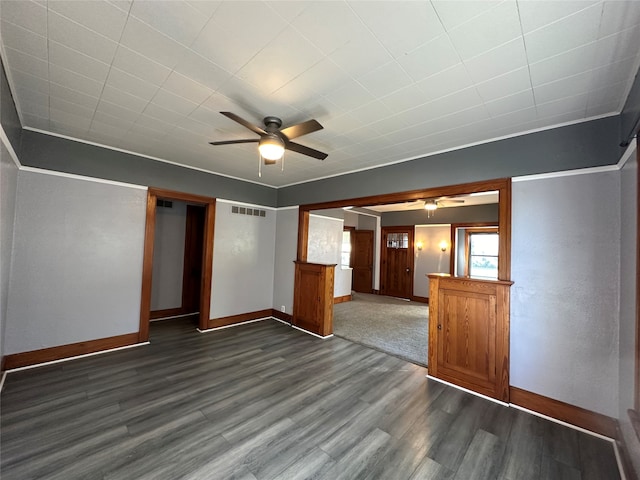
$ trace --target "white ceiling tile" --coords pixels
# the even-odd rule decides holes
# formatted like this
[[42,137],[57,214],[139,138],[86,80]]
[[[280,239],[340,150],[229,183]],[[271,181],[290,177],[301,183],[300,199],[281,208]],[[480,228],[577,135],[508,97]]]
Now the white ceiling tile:
[[[291,81],[296,83],[298,88],[324,95],[340,87],[346,81],[352,80],[346,71],[339,67],[332,61],[328,58],[323,58]],[[283,88],[286,88],[286,84]]]
[[493,78],[523,67],[527,66],[527,58],[522,38],[518,38],[503,45],[464,62],[470,75],[475,82],[483,82]]
[[351,110],[371,101],[374,100],[374,96],[358,83],[352,80],[346,83],[341,87],[325,96],[332,102],[346,110]]
[[458,53],[463,60],[467,60],[515,39],[522,35],[516,2],[510,1],[505,1],[465,23],[449,31],[449,36]]
[[368,30],[353,38],[347,43],[339,47],[332,52],[329,57],[340,67],[351,73],[351,76],[355,78],[368,72],[380,65],[392,60],[392,56],[390,54]]
[[213,16],[193,43],[192,49],[233,74],[286,27],[286,22],[263,2],[249,1],[241,2],[222,2],[215,12]]
[[35,91],[29,90],[25,88],[18,88],[16,93],[21,109],[27,113],[45,118],[48,118],[49,108],[49,98],[45,95]]
[[485,105],[491,116],[499,116],[511,112],[526,109],[534,106],[534,99],[532,90],[530,89],[518,93],[485,103]]
[[28,89],[33,90],[46,95],[49,95],[49,82],[46,80],[14,69],[10,71],[14,84]]
[[133,0],[107,0],[108,2],[126,13],[129,13],[130,10],[133,2]]
[[366,125],[388,117],[391,113],[387,107],[381,101],[373,101],[359,107],[350,111],[350,115],[363,124]]
[[[350,132],[364,126],[364,123],[362,121],[358,120],[349,113],[345,113],[328,119],[323,122],[323,124],[326,130],[335,132],[335,133],[347,136],[349,131]],[[350,135],[349,138],[353,138]]]
[[416,82],[460,63],[460,58],[447,35],[442,35],[418,48],[410,53],[398,59],[398,62]]
[[513,128],[514,125],[518,125],[538,120],[537,119],[537,111],[535,107],[525,109],[508,113],[504,115],[491,118],[491,124],[495,130],[507,128]]
[[380,99],[392,113],[398,113],[429,101],[433,99],[430,93],[425,93],[418,85],[420,84],[413,84],[392,93]]
[[202,136],[203,135],[210,136],[213,132],[213,128],[209,125],[196,120],[191,116],[182,119],[177,129],[183,129],[194,134]]
[[268,44],[237,72],[237,76],[259,88],[269,94],[275,91],[322,59],[322,53],[311,43],[292,28],[287,28]]
[[621,98],[621,92],[624,92],[626,87],[625,82],[621,82],[608,85],[604,87],[591,90],[589,93],[588,104],[590,109],[594,106],[601,106],[605,105],[609,108],[614,105],[614,108],[609,109],[608,112],[612,112],[621,110],[622,106],[621,104],[624,99]]
[[103,83],[81,75],[53,64],[49,65],[50,80],[51,82],[66,86],[72,89],[91,96],[99,96],[102,90],[104,85]]
[[130,14],[151,26],[165,35],[182,44],[188,46],[192,43],[199,34],[213,12],[209,15],[204,14],[194,6],[184,1],[172,1],[136,0],[132,6]]
[[579,11],[554,23],[525,35],[525,43],[529,62],[537,62],[549,57],[553,56],[595,41],[598,37],[599,22],[602,11],[602,4],[598,3],[593,6]]
[[10,70],[14,69],[45,79],[49,79],[48,66],[47,61],[41,59],[10,48],[5,48],[5,52],[7,57],[7,61]]
[[109,85],[105,85],[105,86],[100,99],[123,107],[133,111],[141,113],[144,110],[148,103],[147,101],[117,89]]
[[117,43],[58,14],[49,10],[48,19],[48,29],[49,39],[60,43],[85,54],[99,61],[110,64],[112,61],[117,48]]
[[488,1],[480,0],[461,1],[439,0],[433,0],[432,3],[440,19],[447,30],[451,30],[460,25],[474,18],[499,5],[503,0]]
[[396,91],[413,83],[413,81],[395,61],[391,61],[358,78],[357,81],[367,89],[372,94],[376,97],[382,96],[389,92]]
[[531,87],[528,68],[525,66],[483,82],[475,85],[484,101],[490,101],[519,92]]
[[50,11],[54,11],[112,40],[117,41],[120,39],[127,18],[127,14],[115,6],[105,1],[99,0],[84,1],[70,0],[53,0],[48,2],[48,7]]
[[81,131],[84,131],[88,130],[90,123],[90,118],[88,121],[86,117],[76,115],[61,110],[50,108],[50,121],[53,122],[59,123],[73,127]]
[[[181,121],[184,115],[162,107],[153,103],[149,103],[143,112],[142,116],[146,118],[152,118],[160,121],[168,125],[172,126]],[[136,122],[150,127],[149,122],[144,121],[139,118]]]
[[[638,65],[636,58],[631,58],[612,63],[591,71],[591,82],[590,86],[592,89],[602,87],[614,83],[624,82],[633,77],[634,72],[637,72]],[[620,91],[620,95],[624,95],[624,89]]]
[[79,92],[70,88],[53,83],[49,84],[49,91],[52,98],[58,98],[84,106],[93,109],[97,106],[99,99],[100,98]]
[[579,11],[601,2],[600,1],[576,0],[565,0],[561,1],[549,0],[536,1],[520,0],[518,4],[522,29],[525,34],[571,15]]
[[450,68],[444,70],[417,83],[416,85],[425,95],[429,102],[472,86],[473,84],[464,65],[460,63]]
[[562,99],[542,104],[538,104],[536,107],[539,119],[561,115],[567,112],[585,111],[588,100],[588,93],[584,93],[570,97],[566,97]]
[[49,58],[51,63],[66,69],[95,80],[101,82],[105,81],[109,72],[109,65],[94,59],[54,41],[49,41]]
[[226,81],[231,78],[231,74],[200,55],[192,51],[187,51],[182,59],[179,61],[174,70],[179,73],[204,86],[212,90],[216,90]]
[[535,98],[537,103],[545,103],[587,92],[590,88],[591,72],[585,72],[570,77],[566,77],[562,79],[535,87],[534,90]]
[[216,126],[222,124],[222,116],[217,110],[213,110],[202,105],[195,110],[190,114],[188,118],[195,122],[198,122],[205,125],[209,125],[212,132]]
[[186,2],[203,14],[208,18],[213,14],[220,5],[221,1],[207,0],[209,1],[197,0],[193,0]]
[[94,111],[93,109],[82,106],[76,103],[68,102],[64,100],[54,97],[49,100],[49,104],[51,109],[55,109],[82,117],[89,121],[93,118]]
[[[132,124],[139,117],[140,113],[116,104],[111,103],[102,99],[96,107],[95,119],[104,123],[108,123],[116,125],[121,124]],[[113,118],[113,122],[109,120]]]
[[596,67],[595,56],[597,49],[597,44],[593,43],[584,46],[538,62],[529,64],[531,80],[534,87],[562,78],[567,77],[591,70]]
[[162,88],[168,91],[197,104],[204,102],[207,98],[213,94],[213,90],[200,84],[181,74],[174,71],[172,72],[163,85]]
[[605,104],[593,105],[589,104],[587,108],[586,113],[587,117],[600,116],[619,112],[619,106],[618,102],[610,102],[612,103]]
[[137,53],[130,49],[120,45],[115,55],[112,66],[129,73],[129,74],[159,86],[163,84],[171,72],[170,69]]
[[640,2],[634,0],[632,1],[605,1],[600,24],[600,38],[640,24]]
[[39,35],[31,31],[4,21],[1,22],[1,32],[3,44],[8,47],[36,57],[44,60],[48,60],[47,51],[47,40],[45,36]]
[[113,145],[118,143],[118,140],[126,134],[127,130],[114,126],[95,121],[91,125],[87,138],[91,141],[105,145]]
[[111,67],[107,80],[107,85],[135,96],[143,100],[150,101],[159,89],[157,85],[138,78],[127,73],[117,68]]
[[444,29],[430,2],[393,2],[360,1],[351,3],[352,7],[368,27],[372,30],[374,34],[395,58],[399,58],[423,44],[445,33]]
[[606,64],[627,58],[636,56],[638,52],[637,44],[640,44],[640,28],[632,27],[618,33],[602,38],[596,42],[595,51],[594,63],[599,64]]
[[50,130],[50,122],[48,118],[39,117],[35,115],[27,114],[23,112],[22,118],[24,123],[23,127],[27,127],[34,128],[44,130]]
[[121,40],[121,44],[160,64],[173,68],[185,54],[186,47],[177,42],[137,19],[129,16]]
[[47,9],[35,2],[28,0],[2,0],[0,3],[0,15],[3,20],[25,28],[39,35],[46,35],[47,29]]
[[152,100],[152,103],[166,109],[170,110],[179,114],[182,116],[187,116],[198,107],[198,104],[191,102],[184,98],[176,95],[163,88],[160,88]]

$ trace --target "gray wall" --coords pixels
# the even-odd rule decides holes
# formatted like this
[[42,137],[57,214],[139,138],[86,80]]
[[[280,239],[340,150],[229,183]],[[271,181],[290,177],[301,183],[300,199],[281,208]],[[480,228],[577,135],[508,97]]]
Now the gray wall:
[[476,205],[461,207],[455,207],[441,208],[437,209],[432,218],[427,218],[427,211],[423,209],[417,210],[394,212],[386,212],[382,214],[382,226],[401,226],[414,225],[464,223],[475,222],[498,222],[499,214],[499,208],[498,204],[486,204],[484,205]]
[[475,181],[567,170],[588,167],[616,164],[622,154],[619,147],[620,125],[619,115],[502,140],[374,169],[291,186],[278,189],[278,206],[297,205],[405,191],[465,183]]
[[135,332],[139,331],[140,297],[146,201],[146,190],[20,170],[18,176],[12,272],[9,287],[5,344],[7,354],[34,350]]
[[276,216],[275,260],[273,279],[274,285],[272,307],[280,312],[284,305],[286,313],[291,314],[293,309],[293,297],[295,270],[294,262],[297,256],[298,208],[277,209]]
[[619,309],[618,301],[620,253],[620,216],[619,199],[620,179],[618,170],[606,172],[515,182],[512,187],[512,279],[514,283],[511,292],[511,385],[613,417],[618,417]]
[[451,249],[450,247],[443,253],[439,245],[443,240],[450,244],[450,225],[419,225],[415,227],[414,238],[414,243],[421,242],[423,245],[422,250],[415,249],[414,254],[414,284],[413,293],[418,296],[425,297],[429,297],[429,278],[426,276],[431,273],[450,273],[450,261]]
[[4,342],[6,327],[7,301],[8,297],[11,259],[13,240],[15,210],[18,169],[6,148],[4,142],[0,142],[0,359],[5,353]]
[[630,142],[633,137],[637,134],[640,127],[640,72],[638,72],[624,106],[621,116],[621,142]]
[[277,191],[273,188],[178,166],[138,156],[35,132],[24,130],[20,158],[24,165],[141,185],[168,189],[195,194],[228,199],[268,206],[276,206]]
[[182,307],[182,297],[184,256],[187,203],[174,200],[171,208],[161,207],[156,207],[156,215],[152,280],[151,311]]
[[635,374],[636,324],[635,314],[637,289],[636,280],[636,247],[637,229],[636,225],[637,207],[637,162],[635,153],[626,163],[621,172],[621,236],[620,303],[619,362],[619,422],[628,447],[628,451],[637,472],[640,472],[640,443],[631,425],[627,413],[627,409],[633,408],[634,398],[634,385],[637,380]]

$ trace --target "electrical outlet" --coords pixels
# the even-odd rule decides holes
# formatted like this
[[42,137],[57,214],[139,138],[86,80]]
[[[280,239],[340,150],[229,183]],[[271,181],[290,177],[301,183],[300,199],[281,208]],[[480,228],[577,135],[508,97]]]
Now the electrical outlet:
[[281,307],[281,312],[286,312],[286,308],[283,304]]

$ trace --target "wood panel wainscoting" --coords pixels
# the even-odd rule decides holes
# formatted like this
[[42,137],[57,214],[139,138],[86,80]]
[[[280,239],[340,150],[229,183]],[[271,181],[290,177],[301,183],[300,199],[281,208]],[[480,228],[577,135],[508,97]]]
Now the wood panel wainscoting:
[[292,324],[298,327],[323,337],[333,334],[333,308],[334,276],[335,264],[323,264],[295,261],[295,273],[294,294],[293,315]]
[[510,291],[511,281],[487,280],[453,277],[448,274],[429,274],[430,287],[428,349],[429,375],[504,402],[509,402],[509,337]]
[[134,345],[138,343],[138,332],[93,340],[84,341],[80,342],[13,354],[6,355],[5,360],[5,367],[7,370],[44,363],[107,350]]

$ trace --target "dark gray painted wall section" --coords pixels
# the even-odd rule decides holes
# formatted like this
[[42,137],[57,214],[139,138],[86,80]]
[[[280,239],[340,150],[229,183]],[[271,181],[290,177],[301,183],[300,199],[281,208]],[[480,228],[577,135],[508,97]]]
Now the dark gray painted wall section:
[[616,164],[620,157],[620,116],[615,116],[511,138],[374,169],[278,189],[278,206],[296,205],[406,191],[492,179]]
[[22,148],[20,158],[23,165],[98,178],[166,189],[275,207],[277,198],[277,189],[178,166],[138,156],[35,132],[24,129]]
[[0,59],[0,121],[5,132],[17,156],[19,156],[20,147],[22,132],[22,128],[7,80],[4,66]]
[[433,217],[427,219],[427,211],[423,209],[417,210],[394,212],[386,212],[382,214],[381,223],[382,226],[397,226],[416,225],[439,224],[464,223],[479,222],[498,222],[499,214],[498,204],[487,204],[483,205],[475,205],[463,207],[457,207],[441,208],[435,211]]
[[640,72],[638,72],[624,106],[621,116],[621,144],[627,144],[637,134],[640,127]]

